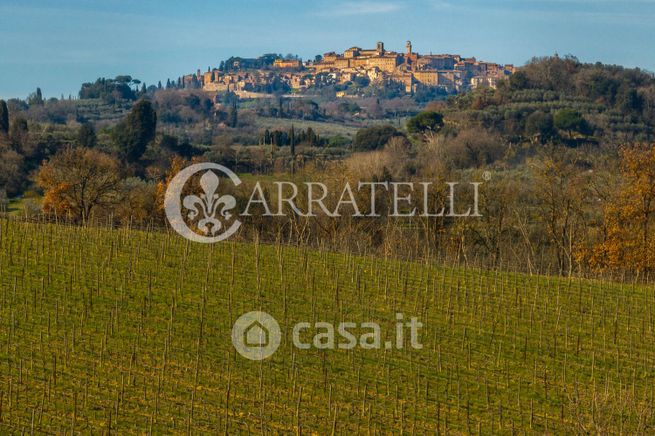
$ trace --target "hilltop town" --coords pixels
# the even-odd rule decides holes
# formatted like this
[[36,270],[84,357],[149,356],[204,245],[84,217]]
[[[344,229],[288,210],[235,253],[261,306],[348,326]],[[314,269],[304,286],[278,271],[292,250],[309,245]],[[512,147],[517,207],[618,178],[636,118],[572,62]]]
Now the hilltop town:
[[[378,42],[374,49],[352,47],[341,53],[329,52],[304,62],[296,57],[286,57],[267,55],[257,59],[231,58],[217,68],[209,69],[204,74],[199,71],[181,78],[181,85],[213,92],[233,92],[246,96],[263,96],[272,87],[295,93],[327,85],[344,85],[355,82],[377,85],[400,84],[405,93],[414,93],[419,87],[439,88],[448,94],[483,86],[496,87],[497,83],[513,73],[516,68],[512,65],[503,65],[450,54],[420,54],[413,51],[411,42],[407,40],[405,52],[386,51],[383,42]],[[336,91],[336,97],[344,96],[345,91]]]

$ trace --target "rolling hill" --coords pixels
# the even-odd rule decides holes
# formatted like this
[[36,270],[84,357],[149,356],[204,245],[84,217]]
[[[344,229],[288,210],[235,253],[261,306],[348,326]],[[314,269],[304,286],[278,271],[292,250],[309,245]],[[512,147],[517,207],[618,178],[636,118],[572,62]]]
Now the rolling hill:
[[[365,257],[272,244],[230,242],[211,245],[193,244],[173,234],[129,229],[84,228],[3,220],[0,224],[0,424],[1,432],[92,433],[306,433],[310,434],[399,433],[494,433],[537,432],[646,433],[653,430],[655,295],[652,286],[540,276]],[[378,322],[388,340],[398,313],[416,317],[424,324],[420,337],[423,348],[327,350],[300,350],[291,345],[292,326],[298,322]],[[283,334],[281,347],[266,361],[249,361],[236,352],[230,340],[231,325],[242,313],[263,310],[277,318]]]

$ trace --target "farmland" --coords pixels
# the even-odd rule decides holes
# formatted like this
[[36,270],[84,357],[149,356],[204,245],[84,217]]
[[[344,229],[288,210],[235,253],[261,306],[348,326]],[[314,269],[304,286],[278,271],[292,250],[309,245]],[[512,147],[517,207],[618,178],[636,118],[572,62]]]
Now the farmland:
[[[314,433],[318,434],[579,432],[642,433],[653,432],[655,297],[652,285],[526,275],[429,263],[354,256],[275,244],[229,242],[212,245],[194,244],[170,233],[125,229],[86,228],[2,220],[0,226],[0,432],[95,433]],[[297,350],[291,345],[291,326],[298,321],[372,321],[380,323],[384,335],[392,332],[397,312],[418,317],[424,325],[421,334],[422,349],[364,350]],[[260,362],[245,360],[231,347],[230,330],[235,318],[254,309],[273,314],[283,330],[282,345],[272,357]]]

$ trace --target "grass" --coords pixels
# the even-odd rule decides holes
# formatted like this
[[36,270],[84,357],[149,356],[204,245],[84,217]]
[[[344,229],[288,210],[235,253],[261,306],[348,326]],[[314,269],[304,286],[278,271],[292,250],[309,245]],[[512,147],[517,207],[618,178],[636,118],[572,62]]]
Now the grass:
[[[486,433],[543,432],[644,433],[653,432],[654,295],[653,287],[486,271],[353,256],[277,245],[231,242],[210,245],[194,244],[171,234],[120,229],[84,228],[2,221],[0,232],[0,431],[63,433],[301,433],[330,434],[377,433]],[[296,350],[291,343],[291,326],[298,321],[377,321],[385,334],[392,333],[397,311],[422,320],[421,350]],[[263,309],[279,320],[284,336],[281,347],[270,359],[260,362],[247,361],[235,352],[230,341],[231,323],[244,312]]]
[[288,130],[293,125],[296,130],[306,130],[309,126],[317,133],[322,136],[331,136],[340,135],[352,138],[362,126],[360,125],[348,125],[341,122],[329,122],[281,118],[263,117],[258,116],[256,120],[256,127],[260,130],[266,129],[273,130]]
[[37,195],[29,195],[18,198],[10,199],[7,205],[6,213],[10,216],[15,217],[23,217],[27,214],[28,216],[40,211],[40,206],[42,201],[42,197]]

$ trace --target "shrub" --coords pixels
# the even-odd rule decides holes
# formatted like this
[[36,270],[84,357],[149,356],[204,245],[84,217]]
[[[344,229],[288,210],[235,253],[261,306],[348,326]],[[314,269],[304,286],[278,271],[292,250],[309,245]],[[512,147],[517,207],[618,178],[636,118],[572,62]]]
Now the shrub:
[[440,113],[432,111],[424,111],[411,118],[407,122],[407,129],[410,134],[422,134],[426,132],[438,132],[444,125],[443,117]]
[[382,126],[377,126],[360,129],[355,136],[353,143],[353,149],[360,151],[376,150],[382,148],[389,140],[391,138],[395,136],[402,136],[402,134],[391,125],[380,125]]

